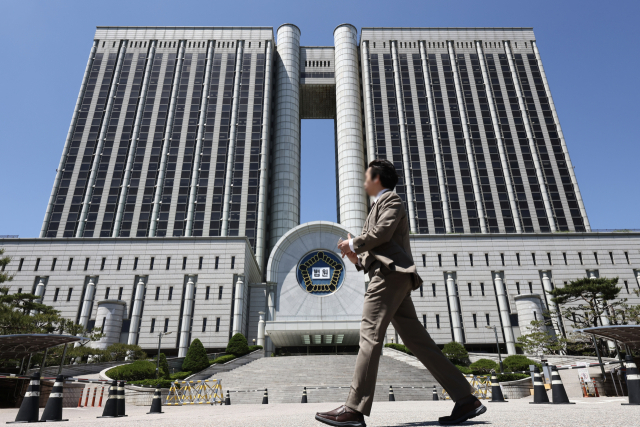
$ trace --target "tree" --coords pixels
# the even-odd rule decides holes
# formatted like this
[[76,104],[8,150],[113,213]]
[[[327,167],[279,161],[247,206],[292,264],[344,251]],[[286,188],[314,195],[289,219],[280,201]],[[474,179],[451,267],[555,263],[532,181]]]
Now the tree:
[[198,372],[208,367],[209,365],[209,360],[205,349],[200,340],[196,338],[192,342],[188,349],[187,354],[183,362],[182,367],[182,371]]
[[503,361],[503,365],[505,372],[529,371],[529,365],[536,365],[540,370],[542,366],[540,363],[535,362],[523,355],[513,355],[506,357]]
[[527,329],[528,333],[524,334],[519,337],[516,346],[522,348],[525,353],[530,354],[542,355],[547,354],[557,354],[562,351],[566,350],[567,339],[563,337],[558,337],[547,330],[545,322],[541,320],[533,320]]
[[452,341],[444,346],[442,351],[447,358],[455,365],[469,366],[469,357],[467,351],[462,344]]
[[7,256],[3,256],[5,252],[4,248],[0,248],[0,284],[7,282],[12,281],[13,277],[4,272],[6,268],[6,266],[10,263],[11,259],[11,258]]
[[470,365],[469,367],[475,375],[480,375],[489,374],[493,370],[498,370],[498,364],[490,359],[480,359]]
[[242,333],[237,333],[230,339],[226,349],[226,354],[232,354],[238,357],[245,355],[249,352],[249,348],[247,342],[247,340]]
[[[164,353],[160,353],[159,356],[160,357],[159,368],[160,372],[159,373],[159,378],[170,379],[170,369],[168,364],[167,359]],[[159,359],[157,355],[154,359],[155,360]]]

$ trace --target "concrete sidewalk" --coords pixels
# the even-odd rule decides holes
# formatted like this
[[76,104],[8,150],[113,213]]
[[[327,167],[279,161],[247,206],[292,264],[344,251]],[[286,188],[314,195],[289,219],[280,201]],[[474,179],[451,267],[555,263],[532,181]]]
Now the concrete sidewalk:
[[[102,409],[95,408],[79,409],[64,409],[63,416],[71,421],[64,426],[163,426],[167,425],[233,427],[247,426],[264,427],[320,427],[325,425],[314,420],[315,412],[333,410],[340,403],[317,403],[313,404],[287,404],[212,406],[200,405],[177,407],[163,407],[164,415],[147,415],[149,408],[131,406],[127,408],[128,417],[117,419],[95,419],[102,413]],[[605,426],[609,427],[638,425],[640,417],[640,406],[620,406],[627,400],[620,398],[573,399],[576,405],[529,405],[530,399],[513,400],[508,403],[484,403],[489,408],[486,414],[462,424],[509,427],[526,426]],[[410,401],[404,402],[378,402],[374,404],[372,416],[365,419],[369,427],[387,426],[402,427],[436,426],[438,417],[449,414],[453,406],[451,401]],[[14,420],[18,409],[0,409],[0,423]]]

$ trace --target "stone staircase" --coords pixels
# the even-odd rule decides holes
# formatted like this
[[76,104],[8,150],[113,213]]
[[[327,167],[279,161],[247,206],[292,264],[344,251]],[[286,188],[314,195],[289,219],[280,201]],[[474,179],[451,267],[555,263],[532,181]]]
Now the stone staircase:
[[249,354],[232,360],[224,364],[214,364],[203,370],[192,375],[186,379],[190,381],[203,380],[211,378],[218,373],[230,371],[264,357],[264,350],[257,350]]
[[[307,386],[308,402],[344,402],[348,394],[356,359],[356,355],[316,355],[309,356],[267,357],[258,359],[253,362],[227,372],[219,372],[210,378],[222,380],[222,387],[225,394],[231,389],[230,397],[232,404],[261,404],[265,387],[269,393],[269,403],[300,403],[303,387]],[[432,386],[438,385],[438,393],[442,389],[426,369],[419,369],[404,362],[382,355],[380,362],[375,397],[375,401],[388,401],[389,386],[393,384],[396,401],[432,400]],[[314,387],[328,387],[336,387],[341,385],[342,389],[325,389],[315,390]],[[400,388],[400,386],[427,387],[427,389],[417,388]],[[255,390],[246,392],[242,390]]]

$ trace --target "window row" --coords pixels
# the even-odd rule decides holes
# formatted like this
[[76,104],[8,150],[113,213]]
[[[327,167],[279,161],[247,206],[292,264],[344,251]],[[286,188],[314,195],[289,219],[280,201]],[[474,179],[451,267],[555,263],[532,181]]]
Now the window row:
[[[590,254],[584,254],[581,252],[576,252],[581,266],[586,261],[590,261],[585,259],[589,256],[593,256],[593,260],[596,265],[601,265],[601,260],[596,250]],[[537,266],[540,261],[535,252],[531,252],[530,254],[532,265]],[[547,252],[545,262],[549,265],[554,265],[554,260],[551,252]],[[613,252],[609,250],[608,255],[611,264],[616,265],[616,259]],[[474,254],[469,252],[468,256],[469,262],[467,265],[473,267],[474,265]],[[437,254],[437,262],[439,268],[443,266],[443,254]],[[454,266],[458,267],[459,258],[457,253],[453,253],[452,256]],[[566,252],[562,252],[562,260],[565,265],[569,265],[569,260]],[[519,252],[515,254],[516,261],[518,266],[522,265],[521,255]],[[490,266],[489,253],[484,253],[484,262],[486,266]],[[626,264],[630,264],[629,252],[625,251],[624,254],[624,260]],[[427,258],[426,254],[422,254],[422,266],[427,268]],[[505,253],[500,253],[501,266],[505,266]],[[522,257],[527,256],[523,254]]]

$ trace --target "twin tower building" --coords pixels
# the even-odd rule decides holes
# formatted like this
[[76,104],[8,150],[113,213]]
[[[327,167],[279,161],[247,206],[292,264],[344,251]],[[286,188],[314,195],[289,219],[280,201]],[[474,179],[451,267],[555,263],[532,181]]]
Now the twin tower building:
[[[119,341],[155,349],[158,333],[176,332],[162,341],[163,351],[183,355],[192,338],[200,338],[208,349],[222,349],[233,333],[241,332],[273,352],[279,348],[318,349],[357,346],[362,297],[368,283],[335,253],[338,238],[360,232],[370,204],[362,185],[367,162],[380,157],[392,161],[401,177],[396,190],[406,205],[412,233],[413,255],[425,283],[415,296],[418,314],[437,342],[459,341],[476,348],[493,345],[494,333],[483,326],[496,326],[507,352],[515,352],[514,343],[521,330],[550,306],[545,291],[578,277],[616,274],[632,291],[638,284],[640,261],[637,233],[592,233],[532,28],[361,28],[344,23],[334,29],[334,47],[301,46],[301,30],[294,24],[278,26],[275,40],[272,27],[97,27],[39,238],[0,240],[14,260],[7,268],[15,270],[11,290],[32,292],[87,328],[102,327],[106,334],[98,347]],[[326,165],[326,174],[336,173],[338,223],[317,222],[300,225],[301,119],[334,119],[336,164]],[[553,333],[564,334],[572,327],[557,319]],[[314,185],[332,185],[328,176],[318,176]]]

